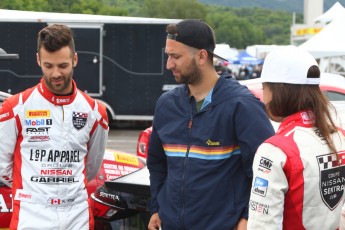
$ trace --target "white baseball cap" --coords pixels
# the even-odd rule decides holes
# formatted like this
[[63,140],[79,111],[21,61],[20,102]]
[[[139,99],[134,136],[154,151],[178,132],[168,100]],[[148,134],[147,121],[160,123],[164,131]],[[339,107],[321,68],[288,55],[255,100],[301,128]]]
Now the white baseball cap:
[[280,83],[297,84],[312,85],[316,85],[320,84],[320,78],[307,78],[308,71],[311,66],[318,66],[316,61],[311,54],[304,50],[291,45],[281,48],[276,49],[270,52],[266,57],[263,66],[261,76],[261,82]]

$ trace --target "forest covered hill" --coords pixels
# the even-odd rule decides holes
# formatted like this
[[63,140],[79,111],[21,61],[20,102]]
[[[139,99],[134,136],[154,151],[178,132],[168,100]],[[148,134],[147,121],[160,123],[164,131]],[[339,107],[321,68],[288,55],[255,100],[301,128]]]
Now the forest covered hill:
[[[207,4],[214,5],[228,6],[237,8],[246,7],[255,7],[269,9],[274,10],[278,10],[290,12],[303,13],[303,7],[304,5],[303,0],[240,0],[242,1],[236,0],[199,0],[199,2]],[[337,2],[338,2],[345,7],[345,0],[324,0],[324,12],[328,10],[331,7]]]

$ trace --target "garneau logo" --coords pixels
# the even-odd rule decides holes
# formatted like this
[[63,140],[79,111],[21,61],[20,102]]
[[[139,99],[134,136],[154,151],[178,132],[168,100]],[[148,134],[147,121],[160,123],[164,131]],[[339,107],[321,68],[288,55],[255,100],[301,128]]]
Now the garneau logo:
[[32,176],[30,180],[33,182],[48,184],[66,184],[75,183],[79,182],[78,178],[74,177],[64,176],[56,176],[58,177],[52,176]]

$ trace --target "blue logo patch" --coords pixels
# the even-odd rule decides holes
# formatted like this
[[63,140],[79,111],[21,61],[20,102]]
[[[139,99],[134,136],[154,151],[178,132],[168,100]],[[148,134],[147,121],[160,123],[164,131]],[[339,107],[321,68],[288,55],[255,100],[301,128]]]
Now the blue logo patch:
[[268,181],[259,177],[256,177],[254,183],[253,187],[253,191],[252,192],[258,195],[265,197],[267,192],[268,186]]

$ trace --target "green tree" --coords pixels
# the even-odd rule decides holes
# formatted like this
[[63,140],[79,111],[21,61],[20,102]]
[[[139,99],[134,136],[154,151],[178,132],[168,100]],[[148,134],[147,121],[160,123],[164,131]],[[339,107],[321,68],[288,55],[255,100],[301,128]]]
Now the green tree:
[[116,5],[110,5],[97,0],[37,0],[1,0],[0,4],[0,8],[7,9],[19,10],[36,11],[59,12],[66,13],[77,13],[92,14],[115,15],[128,15],[128,11],[124,8],[117,7]]
[[[290,44],[290,27],[292,23],[292,14],[287,12],[270,10],[261,8],[235,8],[220,6],[203,4],[196,0],[98,0],[0,0],[0,8],[6,9],[36,11],[75,13],[128,16],[136,16],[160,18],[175,18],[179,19],[194,18],[204,19],[207,22],[214,28],[218,43],[227,43],[236,48],[244,48],[249,45],[258,44],[272,44],[283,45]],[[296,19],[297,23],[301,23],[303,19],[302,15],[298,14]]]
[[190,1],[182,0],[167,0],[163,1],[159,0],[144,0],[141,16],[149,17],[166,18],[174,18],[181,19],[192,18],[205,19],[207,15],[207,10],[205,6],[196,0],[188,0]]
[[[215,6],[209,6],[208,21],[215,29],[218,42],[225,42],[236,48],[244,48],[249,45],[258,44],[270,44],[285,45],[290,44],[290,29],[292,22],[292,14],[287,12],[270,10],[259,8],[235,8]],[[297,21],[302,22],[302,16],[297,14]]]
[[290,43],[290,29],[292,22],[292,14],[288,13],[289,12],[266,10],[268,9],[254,8],[242,8],[234,10],[234,12],[238,17],[243,18],[247,18],[251,23],[259,28],[264,31],[266,39],[266,44],[275,44],[286,45]]
[[25,0],[27,1],[21,0],[1,0],[0,3],[0,9],[22,10],[33,11],[42,11],[46,10],[49,6],[47,0]]
[[217,13],[209,14],[207,18],[207,22],[214,28],[216,36],[217,43],[226,43],[233,47],[240,48],[244,48],[249,45],[261,43],[260,44],[264,43],[265,37],[264,32],[259,28],[252,24],[248,19],[244,18],[240,18],[230,12],[226,14],[222,13]]

